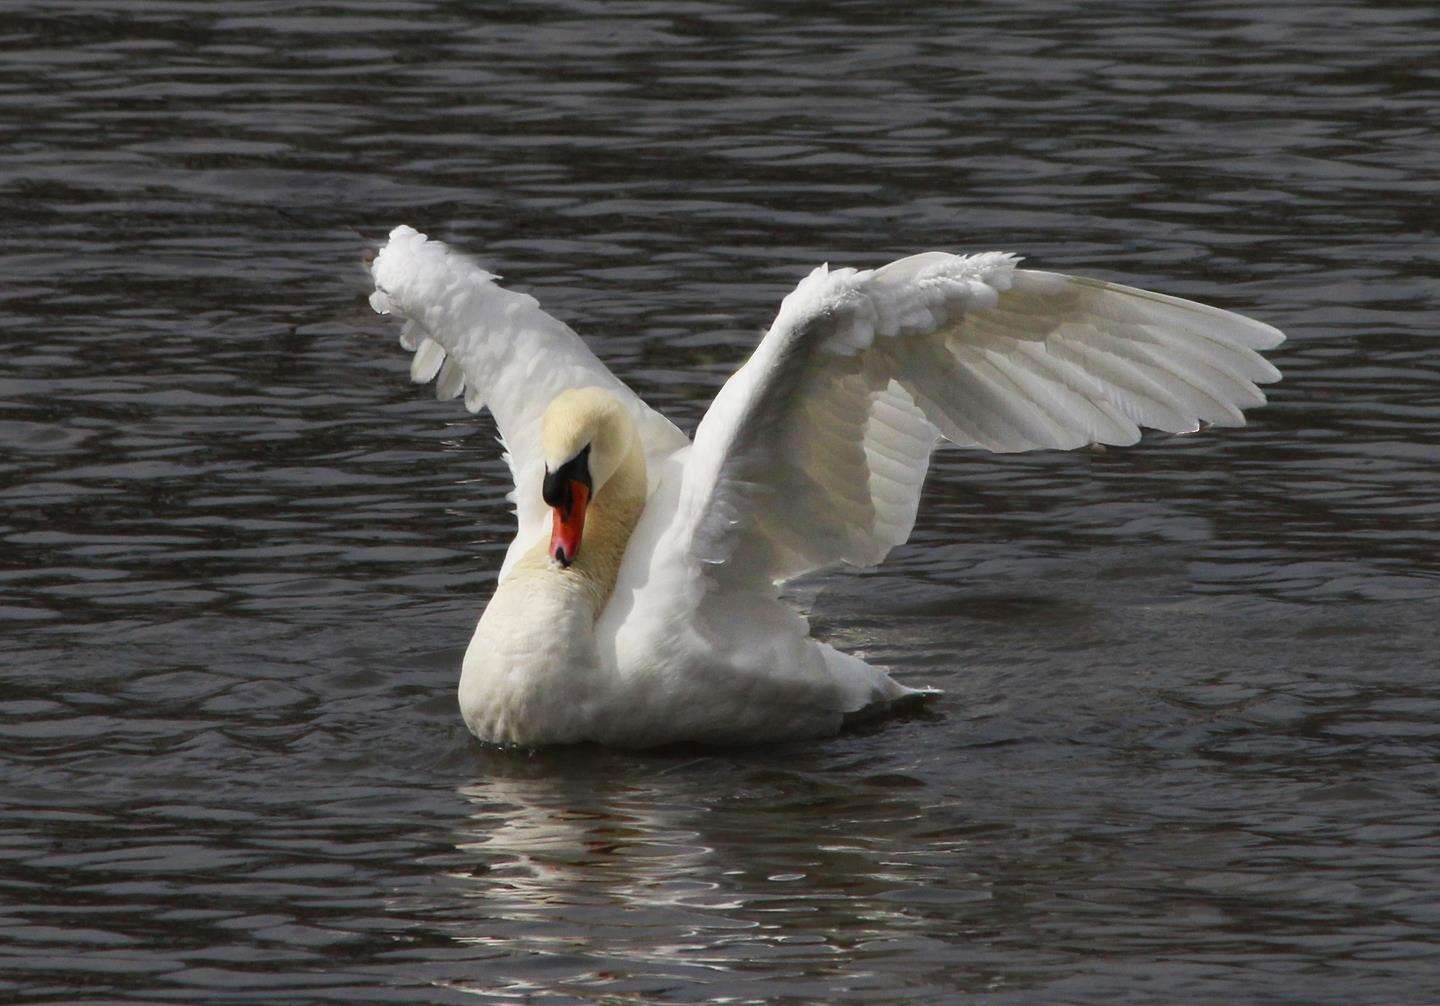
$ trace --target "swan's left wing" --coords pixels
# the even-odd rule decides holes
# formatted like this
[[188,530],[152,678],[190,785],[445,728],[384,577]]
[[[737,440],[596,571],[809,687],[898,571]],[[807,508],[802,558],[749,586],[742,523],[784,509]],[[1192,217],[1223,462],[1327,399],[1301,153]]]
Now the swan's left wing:
[[1279,379],[1279,373],[1255,351],[1276,346],[1284,337],[1268,325],[1206,305],[1089,279],[1015,268],[1017,259],[1001,252],[962,256],[931,252],[903,259],[878,270],[817,269],[789,295],[753,356],[727,381],[697,430],[685,476],[673,545],[717,576],[761,576],[778,581],[830,565],[874,565],[911,533],[929,458],[937,439],[1002,452],[1136,442],[1141,427],[1190,432],[1202,424],[1243,426],[1242,409],[1265,402],[1256,384]]
[[403,316],[400,344],[414,353],[410,377],[419,384],[435,380],[437,399],[464,395],[465,406],[473,413],[488,406],[494,416],[517,490],[510,497],[516,504],[522,540],[545,529],[549,517],[540,492],[544,471],[540,445],[541,416],[551,400],[565,389],[592,386],[611,390],[630,406],[649,459],[657,459],[684,446],[688,440],[672,423],[650,408],[603,364],[572,329],[544,311],[533,297],[499,287],[494,276],[442,242],[433,240],[405,225],[395,228],[370,267],[376,287],[370,303],[379,313]]

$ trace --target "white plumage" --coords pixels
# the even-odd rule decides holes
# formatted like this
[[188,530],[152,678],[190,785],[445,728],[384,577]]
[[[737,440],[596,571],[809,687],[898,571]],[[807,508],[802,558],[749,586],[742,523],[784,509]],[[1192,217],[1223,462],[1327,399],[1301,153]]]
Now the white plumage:
[[[438,398],[464,394],[467,409],[491,408],[508,453],[519,527],[462,672],[461,705],[468,725],[484,740],[528,745],[589,740],[635,747],[685,740],[742,743],[832,734],[847,717],[915,694],[878,669],[809,639],[806,621],[778,599],[778,583],[835,565],[872,566],[910,536],[931,451],[938,440],[1000,452],[1134,443],[1144,426],[1177,433],[1244,423],[1242,410],[1266,401],[1258,386],[1280,376],[1257,352],[1280,344],[1282,333],[1255,320],[1192,302],[1094,280],[1018,268],[1012,255],[923,253],[871,270],[816,268],[788,297],[752,357],[727,381],[696,431],[694,443],[614,377],[570,329],[448,247],[402,225],[372,263],[375,310],[405,317],[400,343],[414,352],[412,379],[435,382]],[[545,412],[563,391],[582,388],[607,391],[639,439],[638,514],[615,548],[616,568],[570,569],[550,557],[551,510],[542,497]],[[607,396],[579,396],[567,404],[566,429],[591,421],[581,412]],[[604,498],[624,493],[617,477],[613,488],[594,487],[597,518]],[[620,525],[594,528],[597,556]]]

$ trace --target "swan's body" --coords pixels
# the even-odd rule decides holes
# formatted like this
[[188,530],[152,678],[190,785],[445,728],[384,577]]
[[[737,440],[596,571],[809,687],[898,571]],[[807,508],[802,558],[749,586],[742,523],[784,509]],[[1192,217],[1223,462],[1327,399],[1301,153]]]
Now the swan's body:
[[1012,255],[924,253],[873,271],[817,269],[791,294],[753,356],[724,386],[691,441],[611,374],[572,331],[447,247],[401,226],[373,262],[374,308],[406,317],[401,343],[415,352],[412,379],[437,379],[437,396],[464,394],[468,408],[493,410],[513,475],[519,529],[465,657],[459,692],[464,721],[481,740],[530,746],[585,741],[636,747],[683,741],[746,743],[831,735],[848,717],[917,695],[881,670],[809,638],[807,622],[780,599],[777,585],[804,573],[840,564],[872,566],[910,535],[929,457],[938,439],[998,451],[1134,443],[1142,426],[1187,433],[1202,424],[1243,425],[1242,408],[1265,402],[1256,384],[1279,379],[1257,352],[1283,340],[1276,329],[1219,309],[1091,280],[1017,269]]

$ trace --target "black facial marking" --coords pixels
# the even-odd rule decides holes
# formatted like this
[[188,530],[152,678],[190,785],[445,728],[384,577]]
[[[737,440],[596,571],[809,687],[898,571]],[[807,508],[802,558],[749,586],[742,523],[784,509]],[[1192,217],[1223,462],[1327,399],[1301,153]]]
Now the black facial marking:
[[[554,472],[546,471],[542,486],[542,496],[546,504],[568,514],[573,503],[572,482],[582,482],[593,494],[593,486],[588,464],[590,445],[587,444],[575,457],[561,465]],[[556,555],[563,564],[567,560]]]

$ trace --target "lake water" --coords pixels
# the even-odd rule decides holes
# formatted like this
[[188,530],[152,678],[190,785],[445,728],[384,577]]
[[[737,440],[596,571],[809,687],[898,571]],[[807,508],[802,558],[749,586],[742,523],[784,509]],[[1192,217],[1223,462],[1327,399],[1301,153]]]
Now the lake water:
[[[1440,1000],[1440,309],[1438,13],[1429,3],[964,4],[544,3],[11,0],[0,32],[0,844],[0,999],[17,1003],[842,1002],[897,1003],[1416,1002]],[[827,742],[737,752],[499,754],[469,739],[454,703],[460,657],[511,534],[492,424],[409,384],[392,323],[369,312],[360,254],[401,221],[461,244],[584,333],[614,370],[689,431],[797,279],[818,262],[871,266],[922,248],[1015,250],[1041,267],[1101,276],[1250,312],[1291,335],[1273,359],[1287,376],[1249,426],[1097,453],[937,456],[913,540],[881,569],[813,584],[804,597],[819,635],[947,694],[931,714]]]

